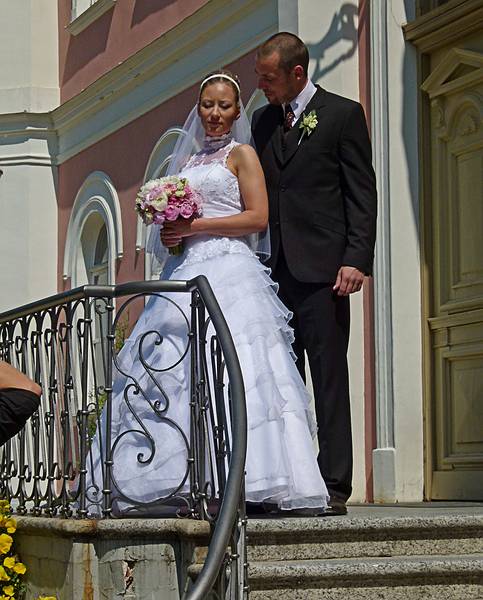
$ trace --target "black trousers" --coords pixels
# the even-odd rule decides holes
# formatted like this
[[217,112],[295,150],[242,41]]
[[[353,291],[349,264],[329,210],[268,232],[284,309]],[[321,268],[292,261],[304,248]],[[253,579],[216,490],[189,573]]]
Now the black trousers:
[[352,442],[347,357],[350,322],[350,310],[349,297],[339,297],[332,290],[333,284],[307,283],[300,282],[293,277],[288,269],[284,255],[281,251],[271,277],[279,284],[279,296],[284,303],[293,313],[292,325],[295,335],[295,342],[293,348],[297,356],[297,367],[305,382],[305,363],[304,350],[307,354],[314,391],[319,447],[318,464],[330,493],[346,500],[352,493]]
[[40,397],[30,391],[16,388],[0,389],[0,445],[5,443],[23,428],[28,418],[32,416],[38,408],[40,403]]

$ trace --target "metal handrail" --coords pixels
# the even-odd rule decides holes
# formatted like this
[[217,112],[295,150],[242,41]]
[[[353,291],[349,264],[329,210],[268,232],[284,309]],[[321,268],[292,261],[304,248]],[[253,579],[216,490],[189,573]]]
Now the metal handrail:
[[[199,276],[189,281],[139,281],[110,286],[97,286],[87,285],[9,310],[0,314],[0,325],[6,324],[74,302],[97,298],[112,299],[127,296],[158,294],[173,292],[198,292],[215,330],[223,355],[230,385],[231,409],[231,444],[229,468],[221,505],[216,519],[206,559],[202,569],[194,584],[185,596],[186,600],[202,600],[206,598],[216,581],[226,556],[228,546],[240,519],[244,520],[244,509],[240,509],[243,490],[247,437],[247,419],[243,379],[234,343],[222,312],[206,277]],[[233,598],[241,598],[243,593],[243,583]]]
[[233,528],[234,523],[238,510],[242,485],[244,479],[247,441],[247,421],[244,386],[241,370],[233,341],[220,307],[206,278],[203,276],[196,278],[198,288],[205,302],[216,331],[220,334],[220,341],[225,359],[230,381],[232,386],[233,410],[232,422],[235,430],[232,440],[232,453],[226,487],[220,511],[203,568],[197,579],[194,588],[186,595],[186,600],[204,600],[212,588],[220,570]]

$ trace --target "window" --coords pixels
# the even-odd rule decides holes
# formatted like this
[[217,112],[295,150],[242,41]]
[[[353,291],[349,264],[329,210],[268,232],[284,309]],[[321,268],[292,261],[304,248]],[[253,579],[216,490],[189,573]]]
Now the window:
[[116,0],[72,0],[71,9],[71,22],[67,27],[71,34],[76,35],[88,27],[92,23],[115,5]]
[[107,285],[109,280],[108,269],[108,245],[107,228],[99,213],[94,213],[89,218],[84,227],[81,237],[81,255],[85,272],[86,282],[93,285]]
[[72,209],[67,232],[64,258],[63,279],[71,278],[71,287],[76,287],[87,284],[107,284],[112,286],[115,282],[116,260],[122,257],[123,253],[121,210],[117,193],[107,174],[100,172],[93,172],[85,181],[78,192]]
[[[81,278],[85,279],[85,283],[92,285],[107,285],[109,281],[109,260],[107,227],[101,215],[94,211],[85,221],[81,235],[77,263],[77,283],[81,284]],[[92,305],[92,325],[93,363],[90,368],[89,374],[91,393],[92,397],[97,386],[105,386],[105,379],[106,367],[105,362],[108,325],[108,315],[102,300],[96,300]]]

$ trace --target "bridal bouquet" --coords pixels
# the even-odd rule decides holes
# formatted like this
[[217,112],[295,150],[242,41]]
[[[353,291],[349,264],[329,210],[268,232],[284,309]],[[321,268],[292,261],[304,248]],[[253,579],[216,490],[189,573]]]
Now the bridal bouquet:
[[[142,186],[137,194],[135,206],[136,210],[146,225],[156,224],[162,227],[165,221],[174,221],[179,218],[190,220],[201,216],[201,199],[198,193],[190,187],[186,178],[180,178],[176,176],[168,176],[148,181]],[[168,249],[171,255],[179,255],[182,251],[182,244]]]

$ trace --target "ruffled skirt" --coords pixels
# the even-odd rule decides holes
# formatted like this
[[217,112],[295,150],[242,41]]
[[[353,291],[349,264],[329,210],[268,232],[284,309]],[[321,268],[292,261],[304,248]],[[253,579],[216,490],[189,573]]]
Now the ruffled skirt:
[[[246,394],[248,429],[246,472],[246,497],[248,501],[276,503],[282,509],[325,507],[327,503],[327,490],[318,467],[314,445],[316,430],[308,393],[295,365],[292,349],[293,333],[288,324],[291,315],[276,294],[276,287],[265,268],[242,240],[226,238],[193,239],[182,256],[169,258],[162,274],[162,279],[189,280],[203,273],[209,281],[230,329],[241,366]],[[187,460],[190,414],[190,360],[187,348],[191,298],[189,294],[171,293],[151,297],[131,334],[116,359],[117,365],[112,404],[112,432],[115,487],[134,502],[149,503],[173,493],[183,493],[189,490]],[[100,476],[99,459],[94,459],[92,474]],[[119,506],[128,507],[130,502],[120,502]],[[143,392],[138,394],[134,380]]]

